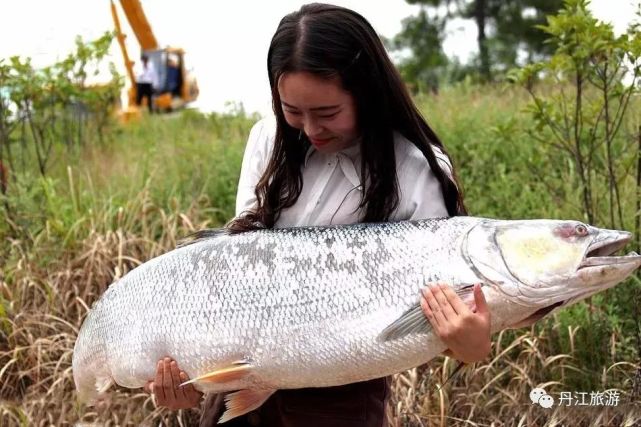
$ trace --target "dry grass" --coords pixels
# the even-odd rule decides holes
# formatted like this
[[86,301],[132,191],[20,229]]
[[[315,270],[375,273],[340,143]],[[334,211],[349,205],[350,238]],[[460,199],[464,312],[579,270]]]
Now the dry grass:
[[[107,148],[83,154],[83,164],[87,165],[90,199],[83,204],[79,169],[72,174],[64,170],[58,175],[69,178],[69,187],[76,195],[71,213],[56,215],[72,203],[54,203],[62,198],[53,194],[49,200],[50,218],[42,231],[27,239],[4,240],[0,249],[0,426],[115,425],[189,425],[198,415],[197,411],[168,412],[156,409],[146,393],[118,388],[111,392],[111,401],[100,412],[77,405],[71,371],[71,357],[77,331],[89,307],[113,281],[142,262],[174,247],[177,239],[209,225],[205,219],[228,218],[235,190],[229,185],[235,180],[250,119],[208,121],[191,115],[177,126],[145,128],[138,130],[146,139],[127,133],[113,151]],[[588,426],[641,425],[641,365],[634,354],[634,340],[615,327],[602,339],[590,341],[590,323],[574,322],[571,317],[555,317],[530,330],[510,331],[496,335],[490,360],[465,368],[440,389],[455,367],[455,361],[444,357],[395,376],[389,414],[391,426],[536,426],[579,425]],[[472,89],[467,93],[425,101],[432,107],[428,115],[461,164],[463,183],[469,183],[468,199],[474,214],[499,217],[562,216],[522,169],[519,158],[528,155],[528,141],[519,127],[509,123],[523,101],[517,95],[501,96]],[[577,376],[587,378],[597,392],[615,388],[621,391],[621,403],[617,408],[557,407],[549,410],[530,404],[529,393],[532,387],[543,385],[555,397],[561,391],[585,391],[575,387]],[[112,200],[106,184],[129,189],[152,180],[161,181],[153,198],[146,189],[119,198],[128,201],[120,208]],[[598,372],[586,370],[586,349],[609,354],[595,360],[608,360]],[[605,305],[591,307],[595,324],[612,314],[599,312]],[[26,206],[24,211],[31,215],[39,206]],[[204,178],[210,173],[216,176],[212,184]],[[211,195],[211,200],[199,199],[198,193]],[[520,145],[510,143],[513,132]],[[173,150],[189,150],[190,156]]]
[[[60,251],[57,259],[45,268],[36,260],[39,255],[51,256],[56,248],[34,245],[28,252],[21,242],[14,242],[14,250],[20,251],[20,257],[13,265],[3,271],[0,283],[4,301],[8,301],[0,343],[0,425],[69,425],[80,421],[88,423],[98,422],[107,425],[148,425],[165,418],[167,425],[180,425],[188,418],[188,414],[165,414],[155,408],[147,395],[123,390],[115,391],[109,406],[99,414],[76,404],[71,365],[73,348],[80,325],[91,304],[102,294],[109,284],[149,258],[156,256],[175,246],[176,238],[206,226],[206,222],[196,223],[188,218],[195,217],[196,203],[186,212],[168,212],[149,203],[143,194],[128,206],[115,211],[114,218],[105,218],[105,224],[116,222],[116,231],[88,230],[87,236],[74,252]],[[141,228],[143,233],[136,235],[127,230]]]
[[[427,365],[413,369],[395,376],[393,387],[393,396],[390,406],[390,425],[395,426],[622,426],[632,426],[641,424],[641,407],[637,399],[631,402],[632,396],[621,389],[621,402],[617,407],[591,406],[577,407],[555,406],[550,410],[531,404],[529,393],[532,388],[543,387],[550,394],[557,397],[559,391],[573,391],[564,386],[564,373],[570,370],[581,371],[573,357],[565,354],[547,355],[546,330],[538,331],[533,328],[518,333],[502,332],[494,337],[493,348],[489,361],[466,367],[446,383],[457,362],[448,358],[434,359]],[[638,365],[629,364],[625,368],[625,375],[630,383]],[[603,382],[608,380],[607,375],[611,375],[614,367],[609,367],[604,374]]]
[[[198,216],[196,203],[185,211],[168,212],[150,203],[143,193],[133,202],[102,219],[105,224],[116,223],[115,231],[90,229],[75,251],[60,251],[56,260],[43,268],[36,257],[54,250],[43,242],[27,250],[21,242],[13,242],[14,249],[21,254],[17,262],[3,271],[0,287],[2,298],[7,302],[0,348],[0,426],[114,425],[188,425],[198,417],[197,411],[168,412],[156,409],[148,396],[138,390],[115,389],[107,406],[98,411],[76,405],[71,366],[73,346],[80,324],[88,309],[110,283],[144,261],[174,247],[177,238],[206,225]],[[389,414],[392,426],[433,426],[456,425],[483,426],[514,425],[633,425],[640,420],[638,407],[629,404],[615,408],[580,408],[547,410],[530,404],[529,391],[536,386],[544,386],[550,393],[564,390],[564,376],[571,371],[581,371],[572,354],[551,354],[549,333],[554,330],[555,320],[551,319],[545,327],[516,332],[502,332],[495,337],[492,355],[488,362],[465,368],[452,380],[440,388],[455,367],[455,361],[448,358],[435,359],[430,363],[395,376]],[[604,372],[603,383],[631,384],[638,365],[627,363],[607,368]],[[622,402],[630,397],[622,389]],[[570,330],[571,341],[576,330]]]

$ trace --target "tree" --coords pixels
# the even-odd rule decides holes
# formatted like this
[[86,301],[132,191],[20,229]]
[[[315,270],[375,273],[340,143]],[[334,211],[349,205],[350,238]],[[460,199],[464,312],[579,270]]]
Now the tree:
[[[549,48],[544,42],[547,35],[535,26],[545,23],[546,15],[556,13],[562,6],[564,0],[407,0],[409,4],[422,5],[419,15],[406,18],[402,32],[398,35],[400,48],[411,48],[416,63],[430,62],[421,56],[432,58],[442,51],[440,44],[444,38],[443,30],[449,19],[460,18],[473,20],[477,28],[477,37],[478,55],[473,61],[473,68],[484,81],[491,81],[497,73],[501,73],[519,64],[519,53],[523,53],[527,63],[540,59],[551,53]],[[423,47],[426,39],[431,42],[431,49],[426,51]],[[427,20],[428,11],[433,11],[433,16]],[[435,29],[440,31],[435,38]],[[438,48],[434,43],[439,42]]]
[[[546,24],[541,27],[555,53],[547,60],[533,63],[509,73],[510,80],[524,87],[532,98],[528,108],[532,122],[529,132],[539,143],[535,147],[539,153],[546,153],[548,160],[545,165],[530,166],[534,179],[540,180],[556,198],[574,206],[590,224],[616,229],[632,229],[634,223],[637,249],[641,244],[641,133],[636,102],[641,86],[641,9],[637,13],[637,19],[625,33],[617,36],[610,24],[600,22],[590,13],[587,0],[565,0],[565,6],[558,14],[548,17]],[[604,348],[592,337],[592,331],[605,325],[609,330],[607,334],[613,336],[615,330],[629,330],[637,333],[637,355],[641,357],[641,333],[639,319],[640,294],[633,286],[614,289],[605,294],[595,310],[587,310],[591,320],[593,313],[607,313],[607,317],[600,317],[586,329],[588,342],[591,347],[586,349],[592,357],[586,359],[586,372],[601,369],[615,361],[604,363],[605,357],[596,348]],[[621,336],[631,336],[622,331]],[[638,390],[638,382],[632,388]]]
[[410,49],[412,53],[409,57],[403,59],[399,65],[399,70],[405,81],[412,83],[413,89],[420,91],[427,89],[434,93],[438,90],[440,79],[448,60],[442,48],[444,33],[445,20],[435,16],[429,17],[426,8],[422,7],[417,17],[405,18],[402,30],[392,41],[392,48],[396,50]]
[[111,80],[100,85],[87,85],[87,78],[98,73],[99,66],[107,55],[113,34],[106,33],[101,37],[88,43],[77,37],[75,51],[62,60],[42,68],[34,68],[29,58],[12,57],[7,60],[0,58],[0,203],[4,210],[4,217],[14,235],[19,236],[22,229],[19,223],[25,219],[15,214],[17,206],[23,198],[23,192],[29,189],[19,185],[20,177],[36,172],[46,181],[49,167],[56,158],[56,150],[66,149],[68,153],[75,148],[96,137],[101,141],[112,120],[112,111],[122,86],[122,80],[111,63]]
[[[556,170],[552,162],[546,164],[541,176],[551,176],[554,169],[565,178],[556,181],[567,186],[566,200],[578,195],[585,220],[592,224],[606,224],[611,228],[627,229],[632,227],[627,221],[632,215],[624,215],[625,199],[622,183],[634,181],[631,172],[636,154],[631,141],[619,135],[626,126],[625,119],[631,100],[638,94],[641,81],[641,37],[638,25],[632,25],[624,35],[616,36],[611,25],[600,22],[587,9],[588,0],[566,0],[565,8],[556,15],[549,17],[546,24],[539,27],[545,32],[549,45],[554,48],[554,53],[547,61],[540,61],[509,72],[510,80],[523,86],[531,96],[532,102],[528,108],[534,123],[531,133],[541,144],[554,148],[560,155]],[[636,175],[641,177],[641,165]],[[637,224],[637,235],[641,225]]]

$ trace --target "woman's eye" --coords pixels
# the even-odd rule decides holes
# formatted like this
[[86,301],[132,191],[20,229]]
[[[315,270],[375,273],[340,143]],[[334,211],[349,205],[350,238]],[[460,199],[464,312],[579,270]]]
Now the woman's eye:
[[293,115],[300,115],[300,112],[297,111],[285,110],[286,113]]
[[324,119],[331,118],[335,117],[335,116],[339,113],[331,113],[333,114],[321,115],[317,116],[320,118],[326,118]]

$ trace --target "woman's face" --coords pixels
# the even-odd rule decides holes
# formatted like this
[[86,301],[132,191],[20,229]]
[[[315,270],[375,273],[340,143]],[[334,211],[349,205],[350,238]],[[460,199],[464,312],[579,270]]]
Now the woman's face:
[[292,72],[283,74],[278,81],[278,89],[285,118],[289,125],[304,132],[310,141],[318,151],[326,153],[334,153],[354,144],[359,135],[357,126],[355,102],[353,96],[342,88],[339,78],[324,79],[308,72]]

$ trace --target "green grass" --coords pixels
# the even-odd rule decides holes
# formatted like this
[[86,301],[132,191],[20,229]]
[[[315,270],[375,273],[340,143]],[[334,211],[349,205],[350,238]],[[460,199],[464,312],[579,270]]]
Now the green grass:
[[[24,152],[26,168],[19,168],[6,199],[0,201],[11,206],[11,217],[0,223],[0,368],[0,420],[12,425],[40,423],[42,413],[47,413],[53,424],[116,420],[122,425],[164,420],[169,425],[188,418],[190,413],[172,414],[156,411],[145,395],[116,391],[110,414],[87,412],[75,405],[70,370],[72,344],[86,310],[113,280],[145,260],[174,247],[176,240],[195,230],[222,225],[233,216],[236,188],[245,142],[256,116],[185,113],[144,118],[141,122],[115,128],[103,144],[90,138],[79,148],[55,147],[46,179],[29,166],[30,152]],[[466,419],[471,412],[476,423],[487,424],[525,415],[527,424],[541,424],[549,416],[527,406],[529,389],[537,384],[558,380],[548,391],[572,390],[589,391],[614,387],[630,393],[639,355],[637,325],[640,281],[636,279],[558,314],[529,330],[507,331],[496,337],[491,360],[466,371],[438,393],[436,387],[452,369],[452,361],[440,359],[396,377],[392,415],[401,422]],[[438,97],[418,97],[417,102],[453,158],[471,215],[501,218],[581,218],[580,196],[566,158],[532,137],[530,118],[522,112],[529,100],[522,91],[509,87],[460,86],[444,89]],[[636,189],[633,170],[621,180],[626,228],[634,227]],[[622,139],[635,138],[637,116],[632,112]],[[590,422],[590,417],[585,414],[571,421]],[[621,161],[635,161],[634,151]],[[608,215],[598,217],[603,225]],[[596,201],[603,207],[606,199]]]

